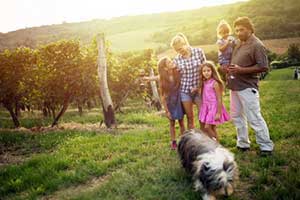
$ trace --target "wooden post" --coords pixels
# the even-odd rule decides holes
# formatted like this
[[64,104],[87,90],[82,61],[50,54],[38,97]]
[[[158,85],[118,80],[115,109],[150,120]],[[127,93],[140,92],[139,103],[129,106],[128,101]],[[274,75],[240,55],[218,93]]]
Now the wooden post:
[[99,34],[97,35],[98,55],[98,61],[97,59],[98,67],[98,75],[100,87],[100,94],[103,111],[104,118],[104,122],[107,128],[109,128],[116,125],[115,117],[114,113],[112,100],[109,91],[107,80],[107,67],[105,51],[105,43],[104,34]]
[[[162,108],[158,92],[157,88],[156,83],[155,81],[151,81],[150,83],[151,85],[152,93],[153,97],[152,95],[152,101],[154,105],[157,109],[159,112]],[[154,77],[154,72],[152,68],[150,70],[150,77]]]

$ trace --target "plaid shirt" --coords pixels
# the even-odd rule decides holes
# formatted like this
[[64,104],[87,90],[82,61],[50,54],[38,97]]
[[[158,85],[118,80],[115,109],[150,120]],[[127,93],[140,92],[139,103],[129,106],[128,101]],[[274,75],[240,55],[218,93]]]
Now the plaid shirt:
[[180,70],[181,76],[181,92],[189,94],[190,93],[192,88],[197,88],[199,85],[199,75],[200,65],[204,63],[206,60],[206,58],[203,50],[199,48],[194,48],[190,47],[191,51],[191,57],[189,58],[184,58],[180,55],[176,55],[178,56],[174,59],[174,62]]

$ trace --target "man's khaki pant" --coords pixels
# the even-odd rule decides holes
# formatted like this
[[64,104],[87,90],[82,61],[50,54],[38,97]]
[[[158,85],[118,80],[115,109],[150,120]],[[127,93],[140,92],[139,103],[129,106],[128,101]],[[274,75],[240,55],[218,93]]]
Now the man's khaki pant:
[[253,88],[249,88],[239,91],[230,91],[230,112],[233,122],[236,127],[237,131],[237,146],[243,148],[250,148],[250,141],[248,135],[248,130],[247,121],[254,130],[256,134],[256,141],[259,145],[262,151],[272,151],[274,146],[272,140],[270,139],[269,132],[267,125],[264,119],[261,114],[260,108],[259,97],[259,93],[257,89]]

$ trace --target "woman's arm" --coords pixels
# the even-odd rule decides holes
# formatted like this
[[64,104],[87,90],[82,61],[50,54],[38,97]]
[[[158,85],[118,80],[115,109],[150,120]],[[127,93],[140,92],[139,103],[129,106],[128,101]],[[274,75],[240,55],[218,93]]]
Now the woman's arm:
[[147,77],[147,76],[142,77],[142,80],[145,81],[159,81],[159,75],[155,75],[157,76],[151,76]]
[[221,88],[219,83],[217,82],[214,83],[214,88],[216,93],[217,101],[217,112],[215,118],[215,120],[219,120],[221,115],[222,105],[222,88]]

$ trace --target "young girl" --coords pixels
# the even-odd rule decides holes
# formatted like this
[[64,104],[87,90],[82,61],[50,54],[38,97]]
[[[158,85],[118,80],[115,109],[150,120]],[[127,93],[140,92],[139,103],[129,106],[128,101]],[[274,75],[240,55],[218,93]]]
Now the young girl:
[[183,134],[184,130],[184,123],[183,121],[184,113],[181,101],[180,92],[180,74],[171,59],[164,57],[158,63],[158,68],[160,84],[160,91],[161,95],[162,103],[165,109],[167,117],[169,118],[170,124],[171,145],[171,149],[176,150],[177,146],[175,132],[175,120],[179,120],[180,129],[180,133]]
[[226,110],[222,102],[222,93],[224,88],[223,83],[213,63],[208,61],[209,62],[204,63],[200,71],[200,91],[202,96],[201,109],[199,116],[199,121],[201,125],[201,129],[208,134],[208,136],[217,140],[218,142],[218,137],[216,129],[216,125],[221,124],[229,120],[229,115]]
[[[216,43],[217,43],[218,47],[218,59],[219,63],[223,70],[224,69],[228,69],[229,66],[231,61],[231,58],[234,46],[235,46],[236,42],[235,38],[232,36],[231,35],[232,33],[230,25],[224,20],[221,20],[217,28],[217,35],[218,39]],[[232,79],[235,77],[231,75],[228,77]]]

